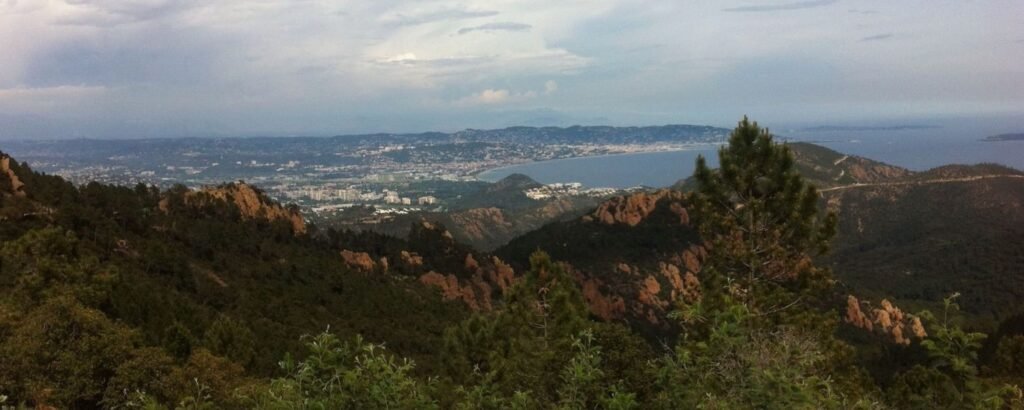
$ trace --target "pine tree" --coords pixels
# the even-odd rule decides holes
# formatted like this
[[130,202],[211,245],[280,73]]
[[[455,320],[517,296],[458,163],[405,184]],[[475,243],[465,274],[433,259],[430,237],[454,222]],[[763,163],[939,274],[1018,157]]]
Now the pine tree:
[[719,149],[719,169],[711,170],[702,156],[698,158],[694,175],[699,187],[693,198],[700,231],[711,249],[712,257],[701,275],[706,294],[730,299],[745,304],[756,315],[770,315],[804,303],[830,285],[828,272],[813,266],[811,258],[826,251],[836,229],[836,216],[819,208],[817,190],[797,173],[793,155],[787,146],[775,142],[772,133],[744,117],[731,134],[728,145]]
[[484,375],[504,393],[510,395],[517,391],[532,391],[535,398],[542,400],[554,398],[556,393],[549,381],[557,378],[561,370],[572,355],[574,338],[588,326],[586,305],[574,281],[562,266],[553,262],[547,254],[539,251],[530,257],[531,269],[510,289],[500,310],[486,315],[480,314],[448,330],[445,337],[445,362],[448,366],[448,373],[457,383],[477,383],[480,374]]

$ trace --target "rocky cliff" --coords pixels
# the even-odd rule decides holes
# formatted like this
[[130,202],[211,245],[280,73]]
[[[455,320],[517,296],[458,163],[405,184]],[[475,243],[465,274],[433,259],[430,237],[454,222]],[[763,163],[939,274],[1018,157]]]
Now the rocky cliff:
[[[256,188],[244,182],[235,182],[212,187],[206,187],[198,191],[190,191],[185,193],[183,199],[184,203],[191,206],[203,206],[213,200],[224,201],[237,207],[242,217],[252,219],[260,218],[272,221],[283,220],[290,224],[294,233],[298,235],[306,233],[306,223],[298,209],[293,207],[285,207],[268,198],[265,194]],[[170,198],[164,198],[160,204],[161,209],[167,211]]]
[[653,193],[647,193],[643,192],[630,195],[615,197],[600,204],[591,214],[584,217],[585,221],[597,221],[601,223],[610,225],[620,223],[630,226],[635,226],[640,223],[652,213],[660,205],[667,206],[670,211],[679,217],[679,223],[684,225],[689,223],[688,213],[682,203],[685,197],[684,193],[677,191],[664,189]]
[[532,250],[541,249],[550,253],[553,259],[566,262],[580,286],[592,315],[608,321],[626,321],[655,333],[673,326],[666,316],[680,302],[698,300],[701,294],[699,279],[702,266],[707,254],[693,225],[685,193],[670,189],[615,197],[600,204],[592,211],[574,220],[554,223],[516,239],[495,252],[522,268]]
[[0,187],[4,188],[0,193],[22,197],[26,195],[24,191],[25,184],[20,179],[11,166],[12,158],[0,152],[0,178],[6,179],[5,184],[0,185]]

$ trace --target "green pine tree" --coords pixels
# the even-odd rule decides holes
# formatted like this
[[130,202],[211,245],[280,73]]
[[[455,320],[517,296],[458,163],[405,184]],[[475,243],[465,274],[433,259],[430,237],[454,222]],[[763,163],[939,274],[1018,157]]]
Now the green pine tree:
[[810,258],[826,251],[830,240],[836,232],[836,214],[820,210],[818,192],[797,173],[793,155],[787,146],[775,142],[772,133],[744,117],[732,133],[728,144],[718,150],[720,168],[711,170],[703,157],[698,157],[694,176],[699,187],[693,198],[700,231],[711,249],[711,259],[701,273],[705,294],[712,299],[704,303],[720,302],[725,297],[747,305],[753,314],[769,316],[796,308],[825,293],[831,282],[827,271],[814,266]]

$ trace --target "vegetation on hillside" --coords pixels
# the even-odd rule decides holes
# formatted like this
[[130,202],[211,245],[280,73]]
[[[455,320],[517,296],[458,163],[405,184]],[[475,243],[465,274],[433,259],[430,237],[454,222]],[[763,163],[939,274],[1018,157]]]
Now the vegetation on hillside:
[[[0,405],[69,408],[244,408],[269,409],[346,408],[566,409],[713,408],[1021,408],[1024,361],[1024,340],[1010,323],[1001,328],[997,343],[986,345],[986,335],[965,330],[956,295],[947,297],[940,311],[905,314],[886,300],[882,309],[864,311],[854,297],[842,319],[832,272],[815,263],[835,234],[836,216],[820,208],[817,190],[798,174],[791,151],[754,122],[743,119],[719,154],[719,170],[697,163],[695,192],[685,197],[691,212],[649,213],[665,229],[686,230],[673,241],[702,241],[708,254],[690,297],[676,299],[671,316],[673,333],[654,343],[623,322],[595,320],[573,267],[558,261],[560,255],[575,256],[571,242],[549,254],[533,250],[528,264],[492,308],[468,314],[461,304],[442,302],[436,292],[396,270],[354,271],[339,256],[339,247],[442,254],[426,263],[437,269],[457,269],[469,259],[464,249],[436,230],[415,230],[409,243],[376,235],[296,230],[289,221],[246,216],[234,203],[215,199],[188,202],[183,186],[164,192],[143,186],[133,189],[92,184],[80,188],[13,163],[23,194],[15,193],[10,178],[0,190],[0,359]],[[645,240],[658,242],[658,230],[651,230]],[[694,223],[680,225],[683,215]]]

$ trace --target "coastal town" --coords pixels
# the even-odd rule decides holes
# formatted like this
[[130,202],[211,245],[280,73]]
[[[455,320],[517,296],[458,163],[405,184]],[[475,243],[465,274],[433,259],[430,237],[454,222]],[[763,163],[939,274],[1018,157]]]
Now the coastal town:
[[[93,181],[130,186],[142,184],[167,188],[179,184],[194,188],[218,184],[224,181],[243,180],[259,188],[274,199],[296,204],[312,214],[332,212],[355,205],[372,205],[377,212],[387,213],[442,209],[457,203],[462,196],[476,191],[489,182],[480,177],[482,172],[516,164],[591,156],[680,150],[722,142],[725,130],[707,126],[672,125],[656,127],[519,127],[497,130],[468,130],[451,133],[379,134],[358,136],[206,139],[178,139],[126,140],[11,141],[4,148],[29,161],[42,171],[62,176],[77,185]],[[526,195],[538,200],[565,196],[603,196],[615,191],[609,188],[584,186],[568,181],[531,189]]]

